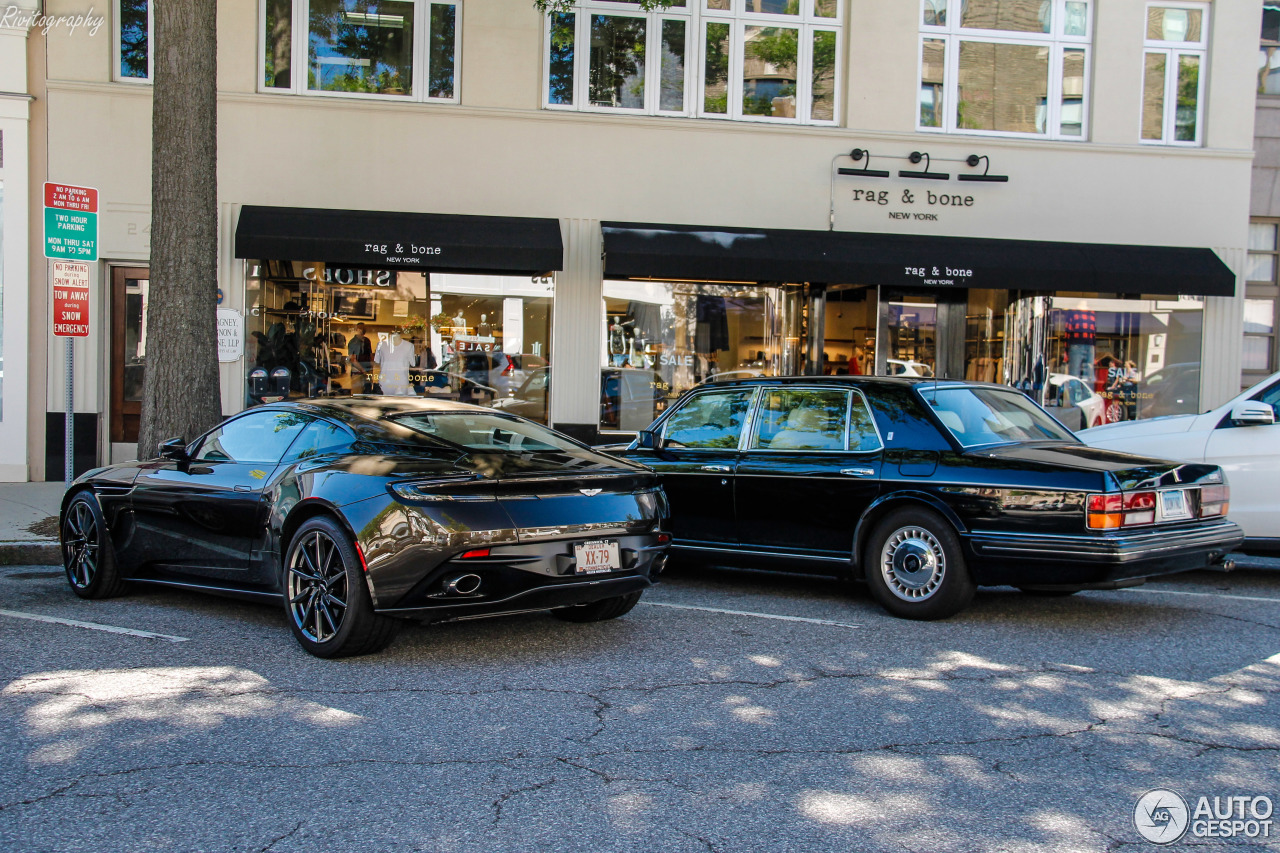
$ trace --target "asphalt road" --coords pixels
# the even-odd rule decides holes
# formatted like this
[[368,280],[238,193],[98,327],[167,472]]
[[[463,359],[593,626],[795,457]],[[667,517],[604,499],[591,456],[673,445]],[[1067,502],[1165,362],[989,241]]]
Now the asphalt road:
[[[1266,796],[1280,805],[1280,572],[1192,573],[1132,591],[1091,592],[1064,599],[1033,598],[1010,590],[983,591],[970,610],[944,623],[921,624],[889,618],[861,590],[832,580],[705,569],[673,576],[621,621],[581,627],[536,614],[407,630],[381,655],[336,662],[315,660],[298,649],[276,609],[185,593],[143,590],[111,602],[79,602],[50,567],[4,567],[0,586],[0,849],[28,851],[895,851],[1048,851],[1157,850],[1134,829],[1134,803],[1150,789],[1169,788],[1195,806],[1198,796]],[[1277,840],[1211,839],[1187,836],[1174,847],[1276,849]],[[77,620],[179,638],[139,636],[21,618],[14,613]]]

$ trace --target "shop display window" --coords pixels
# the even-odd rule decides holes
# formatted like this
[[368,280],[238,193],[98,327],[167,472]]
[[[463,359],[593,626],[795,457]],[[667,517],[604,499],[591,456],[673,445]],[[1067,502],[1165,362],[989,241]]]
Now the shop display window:
[[691,282],[621,281],[605,280],[602,327],[600,430],[636,431],[644,428],[680,394],[700,385],[756,376],[791,375],[811,370],[803,350],[808,320],[806,295],[800,286],[768,286]]
[[876,287],[831,287],[826,290],[825,321],[825,332],[822,343],[822,373],[826,375],[868,375],[875,372],[875,364],[878,302]]
[[[551,320],[554,286],[552,278],[424,273],[420,271],[350,268],[315,262],[263,260],[246,262],[247,337],[246,342],[246,404],[251,405],[283,399],[379,394],[453,400],[507,409],[546,422],[545,372],[549,369]],[[537,383],[537,372],[543,372],[541,406],[523,406],[518,392]]]
[[1198,297],[1158,296],[1127,297],[1105,294],[1060,294],[1011,297],[1006,314],[1002,379],[1050,408],[1069,428],[1078,429],[1126,420],[1198,412],[1204,300]]

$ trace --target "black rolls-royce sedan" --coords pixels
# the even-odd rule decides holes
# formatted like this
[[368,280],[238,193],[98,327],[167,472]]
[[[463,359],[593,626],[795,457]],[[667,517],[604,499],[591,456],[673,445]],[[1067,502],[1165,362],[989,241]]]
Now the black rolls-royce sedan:
[[77,479],[63,499],[60,539],[71,590],[85,599],[119,594],[128,582],[147,582],[281,602],[298,642],[313,655],[331,657],[377,651],[391,641],[400,616],[437,621],[546,609],[562,619],[584,622],[615,618],[630,611],[663,568],[669,535],[660,528],[667,508],[655,475],[641,465],[607,456],[531,421],[475,406],[401,398],[358,397],[261,406],[227,420],[189,444],[176,439],[164,445],[162,458],[96,469]]
[[1243,539],[1239,527],[1227,519],[1228,487],[1218,466],[1164,461],[1090,448],[1021,392],[1005,386],[929,379],[842,377],[757,378],[705,385],[686,393],[627,448],[613,451],[660,471],[670,508],[674,551],[706,562],[759,564],[785,570],[851,575],[866,581],[878,602],[895,615],[916,619],[942,619],[966,607],[978,585],[1010,585],[1046,595],[1136,585],[1149,577],[1217,564]]

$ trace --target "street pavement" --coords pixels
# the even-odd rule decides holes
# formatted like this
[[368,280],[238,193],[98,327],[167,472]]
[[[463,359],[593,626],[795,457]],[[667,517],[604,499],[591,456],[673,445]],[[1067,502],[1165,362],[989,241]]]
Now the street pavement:
[[[1039,599],[1006,589],[982,591],[971,609],[944,623],[917,623],[890,618],[858,587],[828,579],[709,569],[684,570],[651,591],[630,615],[614,622],[573,626],[540,613],[405,630],[383,654],[339,661],[316,660],[298,649],[276,608],[174,591],[142,590],[105,602],[80,602],[50,566],[8,566],[0,575],[0,849],[8,851],[894,851],[1095,851],[1157,849],[1138,834],[1133,817],[1137,798],[1157,787],[1179,792],[1193,808],[1199,796],[1280,796],[1280,572],[1193,573],[1128,590]],[[1275,850],[1276,839],[1206,839],[1187,835],[1175,848]],[[24,618],[34,614],[165,636],[120,633]]]

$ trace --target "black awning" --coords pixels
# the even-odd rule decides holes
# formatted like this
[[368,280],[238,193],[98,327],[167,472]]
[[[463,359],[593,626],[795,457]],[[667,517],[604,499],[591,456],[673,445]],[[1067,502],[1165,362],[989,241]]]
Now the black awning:
[[731,228],[603,222],[605,276],[620,278],[689,279],[725,281],[847,283],[921,288],[965,287],[1010,290],[1075,291],[1129,294],[1174,294],[1232,296],[1235,290],[1235,275],[1211,249],[1076,243],[827,231]]
[[416,213],[243,206],[235,234],[235,257],[248,259],[320,261],[354,266],[520,275],[541,274],[562,268],[563,253],[559,223],[553,219],[452,215]]

